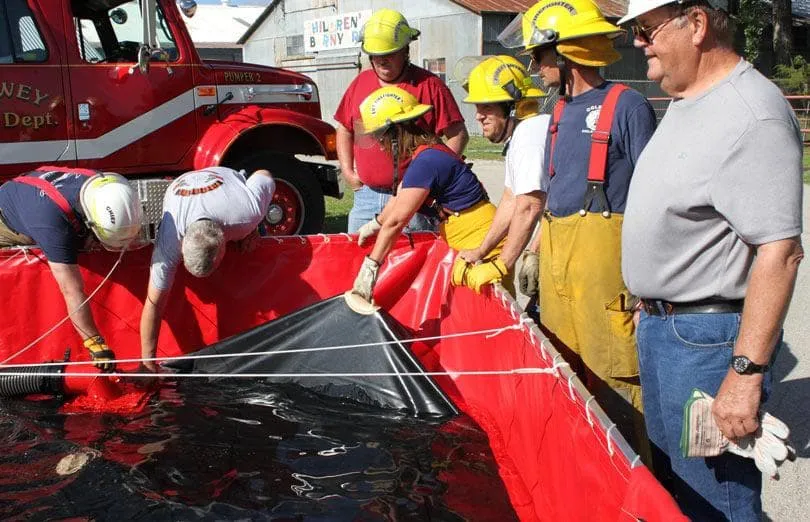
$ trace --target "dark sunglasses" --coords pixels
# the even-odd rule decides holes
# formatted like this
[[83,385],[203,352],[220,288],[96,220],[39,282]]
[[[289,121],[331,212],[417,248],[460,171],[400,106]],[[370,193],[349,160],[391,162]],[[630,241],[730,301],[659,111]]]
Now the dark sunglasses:
[[632,32],[635,37],[648,44],[652,44],[655,37],[664,27],[672,21],[685,15],[683,12],[679,12],[679,13],[653,26],[645,27],[640,24],[636,23],[631,26]]

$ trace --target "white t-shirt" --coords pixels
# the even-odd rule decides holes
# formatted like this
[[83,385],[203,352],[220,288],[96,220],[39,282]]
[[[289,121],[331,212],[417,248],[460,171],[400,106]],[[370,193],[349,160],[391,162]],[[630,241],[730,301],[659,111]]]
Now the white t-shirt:
[[545,169],[543,167],[546,139],[550,119],[550,115],[538,115],[521,121],[514,130],[507,152],[505,163],[505,186],[510,189],[515,196],[540,190],[548,191],[548,181],[543,173]]
[[272,178],[262,175],[253,175],[246,181],[243,174],[227,167],[211,167],[203,170],[189,172],[178,177],[167,189],[163,204],[163,213],[151,262],[150,283],[157,288],[165,290],[171,287],[178,265],[182,259],[181,244],[188,225],[202,219],[208,219],[222,225],[225,241],[235,241],[243,239],[256,229],[266,213],[275,189],[275,183]]

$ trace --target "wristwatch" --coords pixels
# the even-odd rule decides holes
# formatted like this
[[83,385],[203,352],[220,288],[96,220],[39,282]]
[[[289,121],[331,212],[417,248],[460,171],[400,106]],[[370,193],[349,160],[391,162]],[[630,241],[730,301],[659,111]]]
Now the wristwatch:
[[746,356],[738,355],[740,356],[733,356],[731,362],[731,368],[737,373],[741,375],[745,375],[757,373],[765,373],[769,368],[769,364],[762,365],[754,363]]

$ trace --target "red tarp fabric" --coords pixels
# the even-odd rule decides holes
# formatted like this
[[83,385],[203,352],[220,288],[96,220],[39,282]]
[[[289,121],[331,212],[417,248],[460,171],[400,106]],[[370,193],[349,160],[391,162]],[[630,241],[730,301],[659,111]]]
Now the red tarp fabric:
[[[608,444],[603,427],[589,421],[581,396],[571,396],[567,382],[555,374],[519,373],[506,375],[454,375],[436,378],[439,385],[487,434],[513,506],[522,520],[686,520],[670,496],[644,467],[631,468],[626,458]],[[361,249],[347,235],[267,238],[249,255],[230,250],[217,272],[207,279],[194,279],[180,269],[161,331],[158,356],[170,356],[191,351],[349,289],[368,249]],[[440,336],[520,325],[520,318],[508,302],[489,289],[479,296],[465,288],[449,288],[449,275],[455,253],[431,234],[420,234],[400,239],[380,274],[374,297],[415,337]],[[7,359],[66,316],[63,300],[41,252],[0,251],[0,285],[5,293],[0,314],[0,360]],[[413,342],[412,349],[429,371],[513,370],[520,368],[550,368],[554,363],[528,326],[520,326],[489,336],[479,334]],[[90,303],[100,330],[119,359],[140,357],[139,320],[147,283],[150,248],[126,254],[121,263]],[[62,359],[66,347],[73,347],[73,360],[88,360],[69,321],[9,363],[31,363]],[[87,294],[96,289],[115,263],[115,254],[100,252],[80,256]],[[133,370],[135,362],[121,367]]]

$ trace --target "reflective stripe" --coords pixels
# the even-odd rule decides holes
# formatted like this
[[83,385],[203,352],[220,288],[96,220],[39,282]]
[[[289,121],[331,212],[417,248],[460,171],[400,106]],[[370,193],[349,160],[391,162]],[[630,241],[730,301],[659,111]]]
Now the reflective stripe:
[[[216,87],[217,96],[197,96],[197,86],[96,138],[71,141],[65,140],[52,140],[18,143],[0,143],[0,164],[33,163],[63,161],[70,161],[74,159],[68,152],[72,152],[75,144],[76,159],[83,160],[104,158],[111,155],[199,108],[217,103],[217,99],[222,100],[229,91],[233,94],[233,98],[222,103],[229,104],[318,103],[317,89],[311,88],[311,98],[305,99],[308,90],[296,84],[281,84],[277,85],[228,85]],[[249,89],[253,89],[253,97],[249,96]]]

